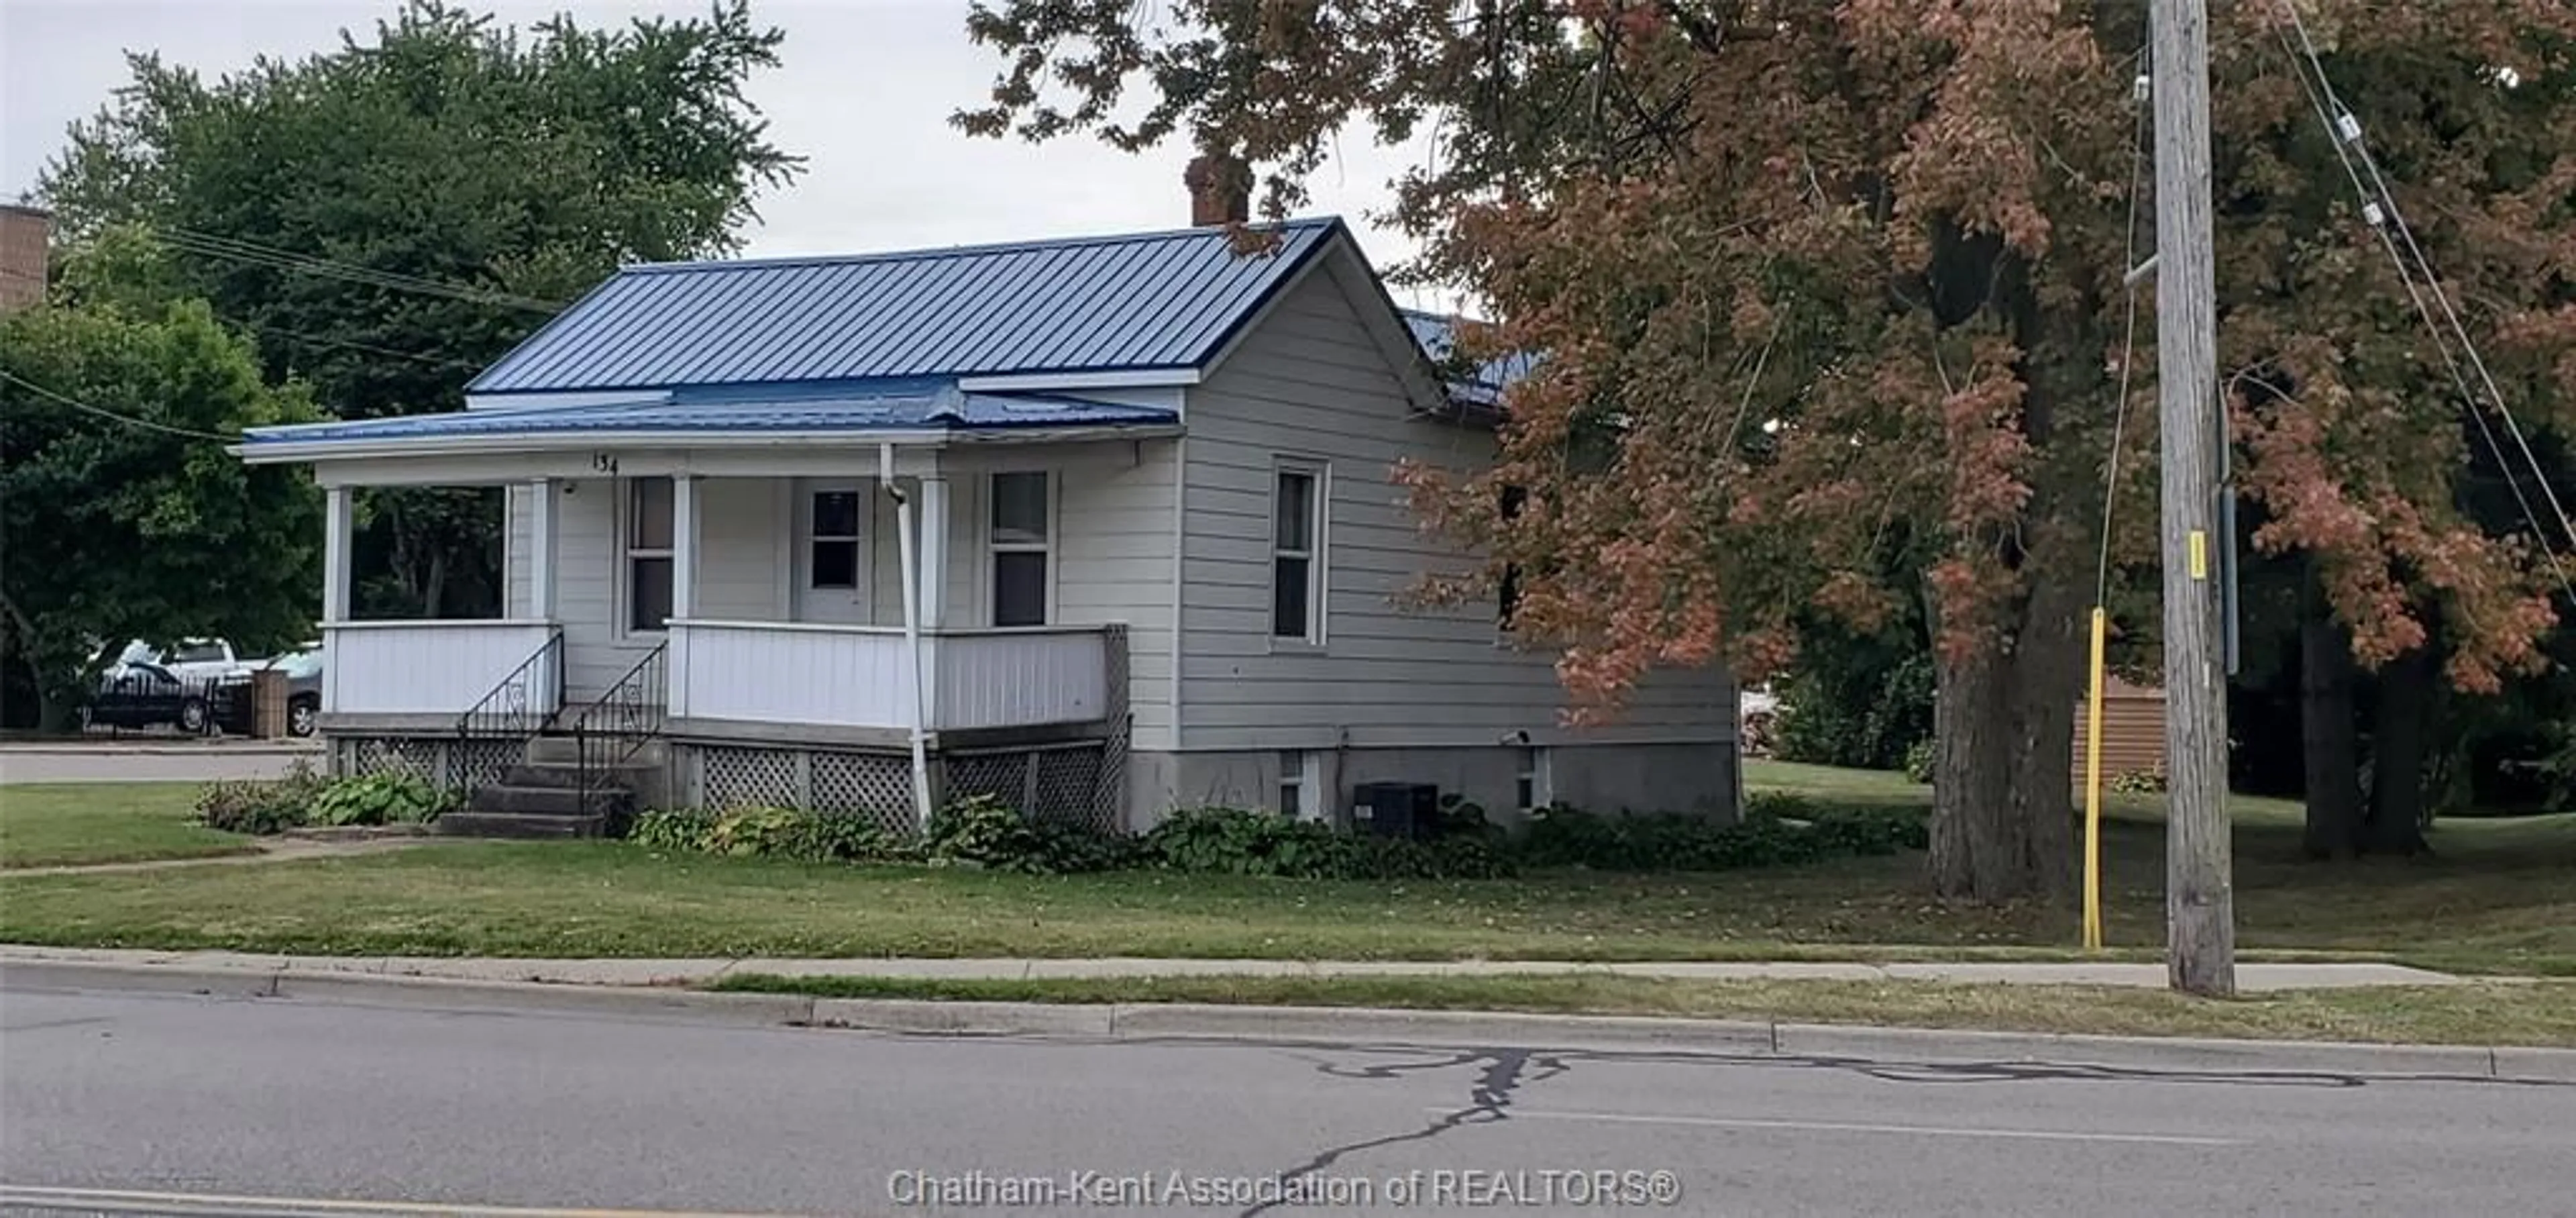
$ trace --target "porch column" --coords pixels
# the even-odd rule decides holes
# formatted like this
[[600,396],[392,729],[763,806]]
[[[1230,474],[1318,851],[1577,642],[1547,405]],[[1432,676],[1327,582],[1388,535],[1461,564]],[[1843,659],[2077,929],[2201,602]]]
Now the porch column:
[[556,611],[556,511],[557,484],[550,478],[535,478],[530,483],[529,543],[527,552],[529,599],[528,616],[539,620],[552,621]]
[[672,617],[685,620],[695,616],[699,530],[696,475],[681,474],[673,477]]
[[326,624],[344,623],[350,619],[353,516],[353,488],[343,483],[326,487],[326,505],[322,620]]
[[925,629],[936,630],[943,627],[949,535],[949,485],[944,473],[924,474],[919,480],[921,501],[920,532],[921,624]]
[[[933,633],[943,628],[949,531],[949,485],[943,472],[924,473],[919,480],[921,508],[918,520],[920,536],[919,591],[920,629]],[[942,644],[934,633],[931,644],[923,650],[921,713],[926,725],[938,725],[938,675]]]

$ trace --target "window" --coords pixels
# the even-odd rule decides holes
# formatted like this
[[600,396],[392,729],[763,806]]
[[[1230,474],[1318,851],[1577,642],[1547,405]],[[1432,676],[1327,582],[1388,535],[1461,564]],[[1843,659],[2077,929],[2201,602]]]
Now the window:
[[852,490],[815,491],[810,500],[811,522],[809,544],[809,582],[812,589],[856,590],[860,573],[860,539],[862,502],[859,494]]
[[168,662],[178,664],[228,663],[232,658],[228,644],[193,640],[179,645]]
[[1516,804],[1521,812],[1528,813],[1554,803],[1550,759],[1545,747],[1524,747],[1519,750],[1518,772],[1516,778]]
[[[1506,563],[1498,578],[1497,595],[1498,625],[1507,630],[1511,627],[1520,595],[1520,569],[1517,563]],[[1526,488],[1506,485],[1500,493],[1499,515],[1506,531],[1520,515],[1527,498]]]
[[997,627],[1036,626],[1047,624],[1051,535],[1049,475],[1043,471],[993,474],[990,483],[990,546],[992,553],[992,624]]
[[1281,814],[1298,819],[1321,820],[1329,813],[1322,792],[1320,754],[1303,750],[1282,750],[1278,756],[1279,770],[1278,810]]
[[1303,466],[1279,468],[1275,474],[1273,508],[1272,637],[1320,644],[1323,638],[1321,570],[1318,558],[1321,550],[1323,497],[1320,470]]
[[645,478],[630,480],[626,536],[627,582],[630,631],[646,632],[664,630],[671,615],[673,595],[673,484],[670,478]]

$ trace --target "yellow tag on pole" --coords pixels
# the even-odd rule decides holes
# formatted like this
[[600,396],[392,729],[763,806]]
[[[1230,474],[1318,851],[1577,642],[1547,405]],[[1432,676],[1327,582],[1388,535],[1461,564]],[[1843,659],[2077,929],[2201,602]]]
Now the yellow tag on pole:
[[2188,534],[2188,565],[2189,577],[2195,581],[2207,580],[2208,574],[2207,536],[2204,531],[2194,530]]

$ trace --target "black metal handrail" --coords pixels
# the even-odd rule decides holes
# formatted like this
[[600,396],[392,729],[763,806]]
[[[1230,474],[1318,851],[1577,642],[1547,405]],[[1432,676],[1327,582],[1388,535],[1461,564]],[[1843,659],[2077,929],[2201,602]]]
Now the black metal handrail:
[[560,711],[563,691],[564,643],[561,628],[550,630],[547,639],[458,719],[455,732],[458,747],[453,751],[451,777],[454,786],[468,794],[498,774],[498,764],[489,760],[489,750],[477,750],[469,746],[499,742],[521,746],[544,732]]
[[[546,642],[518,665],[460,717],[455,730],[459,737],[471,740],[528,739],[542,732],[560,710],[563,683],[563,634],[559,628],[550,632]],[[545,695],[540,697],[537,688],[542,680]]]
[[667,715],[667,644],[656,646],[574,718],[572,727],[577,755],[578,789],[585,809],[606,789],[609,775],[662,735]]

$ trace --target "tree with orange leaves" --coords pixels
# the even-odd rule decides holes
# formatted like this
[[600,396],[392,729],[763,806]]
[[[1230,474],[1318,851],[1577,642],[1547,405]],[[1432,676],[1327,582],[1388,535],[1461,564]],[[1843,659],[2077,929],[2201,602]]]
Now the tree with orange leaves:
[[[1398,217],[1427,249],[1404,275],[1472,290],[1498,320],[1467,339],[1477,352],[1538,352],[1536,370],[1508,394],[1501,461],[1473,474],[1410,471],[1424,519],[1519,572],[1515,629],[1528,644],[1555,648],[1581,713],[1606,714],[1649,668],[1724,662],[1758,677],[1794,656],[1804,615],[1820,610],[1865,628],[1911,602],[1928,614],[1939,650],[1933,882],[1943,894],[1991,901],[2067,890],[2074,860],[2068,757],[2084,667],[2079,631],[2106,554],[2116,584],[2155,561],[2153,326],[2123,276],[2152,243],[2141,96],[2146,4],[2039,0],[1173,0],[1152,16],[1126,0],[984,0],[968,30],[1006,59],[989,106],[958,116],[968,132],[1045,139],[1088,130],[1131,150],[1178,137],[1269,170],[1264,212],[1284,215],[1343,128],[1367,123],[1392,141],[1431,129],[1438,159],[1400,181]],[[2476,691],[2541,662],[2535,642],[2556,620],[2528,537],[2482,529],[2458,498],[2469,453],[2459,392],[2359,209],[2281,36],[2288,9],[2258,0],[2212,14],[2222,336],[2240,492],[2262,508],[2261,548],[2309,555],[2363,665],[2425,654],[2428,620],[2445,623],[2449,680]],[[2576,10],[2552,0],[2426,0],[2333,6],[2296,0],[2457,298],[2466,301],[2526,422],[2576,427],[2576,223]],[[2123,615],[2130,641],[2152,643],[2153,612]],[[1427,587],[1433,597],[1483,592],[1473,579]]]

